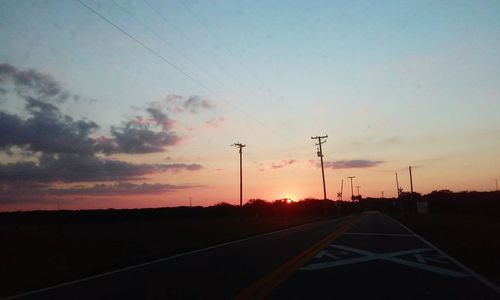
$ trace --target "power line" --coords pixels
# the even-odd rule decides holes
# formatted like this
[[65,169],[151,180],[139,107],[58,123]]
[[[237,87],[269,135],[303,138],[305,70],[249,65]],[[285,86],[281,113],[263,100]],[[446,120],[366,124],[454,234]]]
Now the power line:
[[246,69],[247,72],[255,78],[255,74],[252,74],[252,73],[243,61],[232,52],[230,48],[225,45],[209,28],[199,15],[192,10],[189,5],[188,5],[182,0],[180,0],[180,2],[186,9],[197,21],[201,26],[206,31],[215,39],[217,43],[223,46],[223,47],[229,55],[233,57],[242,67]]
[[[181,3],[200,25],[206,31],[215,39],[217,44],[225,48],[227,52],[242,64],[242,62],[227,46],[217,39],[216,35],[208,29],[208,27],[205,22],[201,21],[201,18],[185,3],[182,0]],[[143,0],[144,3],[162,19],[166,23],[190,42],[198,45],[198,42],[193,39],[189,38],[182,30],[165,16],[158,8],[154,6],[147,0]],[[252,94],[257,97],[261,97],[252,89],[245,84],[235,75],[230,72],[215,60],[203,51],[201,51],[207,58],[219,68],[231,78],[237,82],[240,86],[248,90]],[[279,102],[273,98],[271,98],[274,102],[281,106],[288,106],[288,111],[293,113],[297,117],[303,117],[297,114],[296,110],[291,107],[288,103],[284,102]],[[242,67],[247,68],[247,72],[251,73],[246,66]],[[204,49],[204,47],[197,47],[200,49]],[[258,83],[255,78],[253,79]]]
[[[184,0],[180,0],[180,2],[193,17],[204,30],[213,37],[217,44],[222,46],[226,51],[229,55],[233,57],[251,77],[256,83],[262,87],[264,86],[257,78],[255,74],[241,58],[232,51],[226,44],[222,42],[214,32],[210,30],[208,24],[202,19],[206,19],[200,17],[200,15],[195,12]],[[285,102],[283,103],[279,103],[279,105],[284,105],[288,106],[290,112],[291,110],[296,116],[297,114],[295,109]],[[255,96],[259,96],[252,90],[251,91]],[[268,93],[270,93],[270,88],[267,88]],[[146,2],[148,0],[143,0]],[[240,83],[242,82],[238,80]],[[276,95],[273,96],[276,97]]]
[[[147,0],[143,0],[144,3],[166,23],[191,43],[197,45],[199,49],[203,49],[205,47],[200,46],[198,42],[190,38],[187,34],[171,21]],[[202,51],[202,52],[208,59],[211,62],[223,71],[227,75],[234,80],[236,80],[240,85],[244,86],[243,82],[238,79],[235,75],[228,71],[228,70],[218,63],[209,55]]]
[[[176,51],[184,58],[201,71],[213,79],[222,86],[225,85],[219,79],[196,63],[186,55],[174,45],[163,38],[143,22],[137,18],[133,16],[133,14],[127,9],[120,5],[114,0],[112,0],[115,5],[120,9],[129,15],[134,20],[138,23],[142,25],[145,29],[161,41]],[[143,1],[165,21],[172,26],[183,35],[184,35],[182,31],[174,24],[170,22],[156,9],[146,0]],[[238,110],[244,114],[244,112],[240,109]]]
[[85,3],[80,0],[75,0],[106,22],[140,45],[147,50],[152,54],[191,80],[201,87],[205,89],[218,97],[220,97],[216,92],[212,90],[204,84],[184,71],[179,67],[171,62],[163,56],[136,38],[120,27]]
[[207,91],[234,108],[234,109],[238,111],[249,118],[253,119],[254,121],[262,127],[277,135],[291,143],[299,145],[279,134],[273,129],[266,125],[260,121],[252,117],[235,105],[221,96],[216,92],[210,88],[200,81],[190,75],[183,70],[150,47],[117,25],[81,0],[76,0],[83,6],[110,25],[121,32],[129,38],[137,43],[159,59],[161,60],[177,71],[179,72]]
[[212,74],[206,70],[196,63],[186,55],[185,56],[184,52],[179,49],[173,44],[169,42],[163,38],[143,22],[137,18],[133,16],[133,14],[128,10],[122,6],[118,4],[115,0],[111,1],[120,9],[126,13],[135,21],[143,26],[146,30],[168,46],[175,50],[178,54],[188,61],[193,65],[199,69],[202,73],[204,73],[216,81],[221,85],[223,85],[223,83],[219,80]]

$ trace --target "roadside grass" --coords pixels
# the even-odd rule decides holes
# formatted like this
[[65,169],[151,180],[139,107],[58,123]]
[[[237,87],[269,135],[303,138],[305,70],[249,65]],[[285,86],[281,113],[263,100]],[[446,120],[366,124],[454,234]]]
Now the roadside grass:
[[6,296],[41,288],[93,275],[171,255],[201,248],[297,225],[321,220],[325,218],[311,216],[267,216],[258,218],[245,217],[241,219],[236,217],[200,218],[177,220],[140,220],[113,222],[46,224],[0,225],[0,283],[0,296]]
[[423,215],[408,213],[402,213],[388,212],[390,216],[402,223],[450,255],[484,276],[500,287],[500,218],[475,215],[445,214],[431,214]]

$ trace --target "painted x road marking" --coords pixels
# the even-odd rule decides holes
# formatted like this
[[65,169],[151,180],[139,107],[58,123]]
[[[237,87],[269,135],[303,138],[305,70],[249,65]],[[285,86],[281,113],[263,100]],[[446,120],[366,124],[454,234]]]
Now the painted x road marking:
[[[471,276],[463,272],[456,271],[434,266],[425,263],[426,261],[420,253],[428,252],[433,250],[429,248],[423,248],[408,250],[386,253],[376,253],[341,245],[330,245],[330,247],[340,250],[358,254],[363,256],[341,260],[310,264],[301,268],[301,270],[316,270],[364,262],[366,262],[379,259],[432,272],[453,277],[464,277]],[[418,259],[418,262],[411,261],[403,258],[398,258],[398,256],[410,255],[411,254],[417,255]],[[317,257],[327,256],[336,259],[338,256],[328,254],[328,251],[322,251]]]

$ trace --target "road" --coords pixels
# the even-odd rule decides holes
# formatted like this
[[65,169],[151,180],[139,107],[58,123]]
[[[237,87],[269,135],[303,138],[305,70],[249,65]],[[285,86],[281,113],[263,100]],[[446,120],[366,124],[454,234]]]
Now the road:
[[332,298],[334,294],[339,299],[365,299],[369,298],[382,299],[500,299],[499,289],[495,286],[411,231],[383,214],[375,212],[367,214],[356,224],[346,231],[337,239],[326,247],[304,265],[283,284],[272,291],[270,298]]
[[232,298],[247,299],[270,298],[274,299],[297,298],[322,298],[355,299],[361,298],[408,299],[500,299],[498,288],[480,277],[407,229],[381,213],[373,212],[350,217],[304,225],[276,232],[195,251],[61,285],[22,295],[16,299],[117,299]]

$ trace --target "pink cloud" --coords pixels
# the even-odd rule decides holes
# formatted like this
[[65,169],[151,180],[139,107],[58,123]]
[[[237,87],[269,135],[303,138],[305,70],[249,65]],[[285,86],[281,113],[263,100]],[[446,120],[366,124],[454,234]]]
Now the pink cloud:
[[205,122],[208,126],[214,128],[218,128],[222,126],[225,122],[225,118],[223,117],[219,117],[217,118],[213,118]]
[[271,168],[276,170],[277,169],[283,168],[283,167],[291,165],[297,162],[297,161],[293,159],[288,159],[290,160],[282,160],[281,162],[277,163],[273,163],[271,167]]

